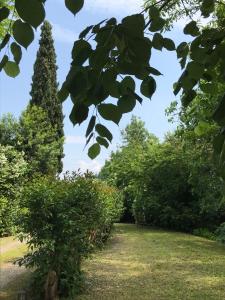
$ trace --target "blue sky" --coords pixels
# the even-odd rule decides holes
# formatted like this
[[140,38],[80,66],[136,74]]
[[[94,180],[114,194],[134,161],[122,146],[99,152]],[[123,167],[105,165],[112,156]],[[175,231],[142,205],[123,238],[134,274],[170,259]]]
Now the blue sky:
[[[112,150],[115,150],[120,143],[120,132],[129,122],[132,114],[139,116],[146,124],[147,129],[161,139],[167,131],[171,131],[175,128],[175,124],[169,124],[165,115],[165,110],[171,101],[175,100],[172,90],[173,83],[177,80],[180,73],[180,67],[178,63],[174,52],[165,51],[161,52],[156,50],[153,54],[152,66],[160,70],[163,76],[157,78],[157,91],[152,100],[146,99],[141,106],[138,104],[133,112],[125,115],[120,123],[119,127],[113,124],[109,124],[109,128],[112,130],[114,137],[112,144],[108,150],[103,149],[99,157],[92,162],[87,155],[87,149],[83,150],[85,141],[84,136],[87,124],[81,126],[73,127],[68,118],[71,108],[71,103],[69,98],[65,103],[63,107],[65,118],[64,122],[66,139],[65,147],[64,170],[76,170],[78,167],[84,170],[88,168],[93,171],[97,172],[109,156]],[[86,0],[84,9],[75,17],[64,7],[64,0],[47,0],[46,5],[47,19],[52,23],[57,57],[58,71],[58,82],[62,83],[69,69],[72,46],[80,31],[90,24],[95,24],[108,17],[114,16],[120,19],[124,16],[141,11],[142,0]],[[38,46],[38,40],[39,34],[37,31],[35,42],[29,47],[27,51],[23,50],[23,58],[20,65],[21,73],[17,78],[13,79],[8,77],[3,73],[0,74],[0,115],[10,112],[17,117],[26,107],[30,98],[29,94],[34,63]],[[173,38],[178,45],[183,40],[182,27],[178,24],[168,36]]]

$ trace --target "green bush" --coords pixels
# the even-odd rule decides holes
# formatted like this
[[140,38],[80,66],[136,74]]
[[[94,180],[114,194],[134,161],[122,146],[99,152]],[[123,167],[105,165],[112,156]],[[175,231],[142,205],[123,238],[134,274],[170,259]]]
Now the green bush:
[[218,241],[224,244],[225,244],[225,222],[223,223],[219,226],[215,232],[216,238]]
[[211,231],[207,228],[197,228],[199,229],[194,229],[193,232],[194,235],[202,237],[207,239],[214,240],[216,239],[216,237],[215,233]]
[[10,146],[4,146],[0,144],[0,236],[6,235],[10,235],[13,231],[15,225],[14,222],[15,217],[18,211],[18,199],[21,188],[23,184],[25,175],[27,171],[27,164],[24,159],[23,154],[14,149],[14,147]]
[[75,174],[72,176],[67,175],[63,180],[48,178],[40,178],[33,181],[32,183],[25,187],[21,197],[22,211],[21,215],[19,219],[20,229],[19,238],[26,239],[29,247],[29,253],[19,260],[19,264],[28,267],[34,267],[36,279],[35,282],[39,282],[38,291],[39,299],[43,299],[43,289],[47,274],[50,270],[56,272],[58,279],[58,288],[60,296],[71,297],[79,291],[82,282],[81,261],[91,253],[95,246],[105,241],[109,234],[112,227],[113,222],[119,218],[122,208],[122,200],[118,193],[115,189],[109,188],[103,183],[98,181],[89,174],[82,176]]

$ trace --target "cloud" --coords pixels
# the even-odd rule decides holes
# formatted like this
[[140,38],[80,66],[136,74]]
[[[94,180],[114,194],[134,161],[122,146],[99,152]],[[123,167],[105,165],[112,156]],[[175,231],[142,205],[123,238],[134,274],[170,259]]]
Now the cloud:
[[83,172],[87,171],[87,170],[91,171],[95,173],[97,173],[101,170],[102,166],[102,165],[99,161],[95,160],[89,162],[84,160],[80,160],[75,163],[75,169],[79,169]]
[[85,8],[89,10],[97,12],[97,11],[101,11],[106,12],[111,14],[115,13],[119,15],[123,15],[128,14],[139,12],[143,9],[142,8],[144,1],[142,0],[86,0],[85,4]]
[[66,139],[65,143],[68,144],[74,144],[85,145],[86,139],[82,136],[74,136],[68,135],[70,136],[66,136]]
[[54,23],[52,25],[53,29],[52,30],[54,39],[59,42],[72,44],[77,38],[77,34],[71,30],[63,27],[61,25]]

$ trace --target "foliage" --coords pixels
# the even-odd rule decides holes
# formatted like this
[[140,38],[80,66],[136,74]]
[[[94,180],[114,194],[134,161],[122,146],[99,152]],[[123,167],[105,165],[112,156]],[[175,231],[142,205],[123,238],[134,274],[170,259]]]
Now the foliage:
[[[201,83],[205,82],[213,85],[218,82],[224,83],[224,67],[225,63],[224,56],[225,39],[224,22],[224,2],[214,0],[189,0],[179,1],[164,0],[160,1],[148,1],[141,13],[125,17],[120,23],[114,18],[105,20],[96,25],[90,25],[82,31],[72,50],[72,61],[71,68],[59,94],[60,100],[64,100],[70,95],[74,105],[70,117],[73,124],[80,124],[88,118],[91,105],[95,107],[94,113],[91,117],[88,127],[87,142],[96,136],[96,142],[89,152],[89,157],[94,158],[99,154],[101,145],[105,146],[111,140],[101,141],[104,136],[93,135],[97,131],[96,116],[112,121],[118,124],[123,114],[133,110],[137,102],[141,103],[142,99],[136,91],[134,77],[141,81],[140,88],[140,93],[145,97],[151,98],[156,90],[156,83],[155,76],[161,75],[160,71],[152,67],[150,60],[152,51],[166,49],[170,51],[176,51],[183,72],[174,87],[175,96],[182,91],[182,102],[185,107],[196,97],[197,91],[201,87]],[[12,26],[12,36],[16,41],[18,50],[22,46],[27,48],[34,38],[33,29],[38,27],[44,21],[45,15],[44,1],[32,0],[28,5],[26,0],[15,0],[15,9],[18,15]],[[184,41],[176,47],[174,41],[165,37],[164,32],[178,19],[186,15],[190,20],[185,25],[183,29],[184,34],[191,37],[191,42]],[[5,70],[8,75],[14,77],[19,73],[17,54],[15,61],[9,61],[8,55],[4,55],[0,64],[0,68]],[[65,5],[75,16],[84,6],[84,0],[65,0]],[[220,126],[224,126],[224,94],[214,115],[214,118]],[[213,21],[204,26],[200,26],[194,19],[197,14],[203,18],[212,17]],[[11,33],[7,31],[1,45],[2,50],[10,41]],[[104,101],[110,97],[114,97],[118,100],[116,104]],[[2,20],[13,17],[2,13]],[[96,42],[94,47],[89,43],[90,37]],[[222,133],[219,138],[224,142],[224,137]],[[222,147],[218,147],[220,153]]]
[[215,233],[211,231],[207,228],[199,228],[194,230],[193,229],[193,234],[197,236],[198,236],[212,240],[216,240],[216,238]]
[[10,114],[6,114],[5,116],[4,114],[0,120],[0,144],[5,146],[8,145],[16,147],[18,146],[18,137],[19,125],[17,120],[14,116]]
[[55,137],[57,143],[59,147],[58,161],[58,165],[57,169],[58,173],[62,173],[62,158],[64,157],[63,152],[63,139],[64,135],[63,128],[63,120],[62,105],[58,98],[57,91],[58,86],[56,73],[57,69],[56,62],[56,57],[52,35],[51,30],[52,28],[49,22],[45,21],[41,28],[41,38],[39,42],[40,46],[38,51],[36,60],[34,66],[34,73],[32,79],[32,88],[30,93],[31,97],[30,104],[38,106],[42,108],[47,114],[48,120],[52,127],[56,128],[57,135]]
[[57,128],[52,126],[49,122],[47,114],[42,108],[34,105],[27,108],[22,114],[20,118],[19,127],[20,129],[18,135],[19,145],[19,149],[25,153],[25,159],[29,164],[29,168],[30,174],[38,173],[47,174],[56,174],[58,167],[58,158],[61,152],[61,146],[63,142],[63,139],[59,140],[58,135]]
[[49,271],[56,271],[59,282],[58,289],[61,296],[71,297],[79,291],[80,286],[82,279],[82,275],[80,266],[82,259],[88,255],[93,250],[95,245],[101,243],[106,240],[111,230],[113,222],[117,220],[120,215],[122,208],[122,200],[117,191],[96,180],[92,175],[87,173],[83,176],[76,174],[72,176],[66,175],[64,180],[49,178],[38,178],[24,188],[21,198],[22,213],[18,220],[21,232],[19,235],[21,239],[26,239],[29,248],[29,252],[19,263],[28,267],[35,267],[35,274],[39,279],[35,281],[40,283],[38,287],[38,293],[39,299],[43,299],[43,289],[46,278]]
[[141,166],[146,154],[147,149],[153,144],[158,143],[157,138],[153,134],[149,134],[145,128],[144,122],[137,118],[134,115],[131,119],[131,123],[121,132],[122,136],[123,144],[121,148],[117,151],[111,154],[110,159],[106,162],[99,175],[99,176],[123,191],[125,204],[125,209],[122,221],[129,221],[133,220],[132,211],[132,205],[135,198],[136,188],[137,190],[136,184],[139,179],[141,171]]
[[12,233],[14,222],[15,217],[18,211],[18,198],[21,187],[24,181],[24,177],[27,171],[27,163],[25,162],[23,154],[16,151],[13,147],[0,145],[0,217],[0,236],[5,235]]
[[225,222],[221,224],[217,229],[215,233],[218,241],[219,241],[224,244],[225,244]]

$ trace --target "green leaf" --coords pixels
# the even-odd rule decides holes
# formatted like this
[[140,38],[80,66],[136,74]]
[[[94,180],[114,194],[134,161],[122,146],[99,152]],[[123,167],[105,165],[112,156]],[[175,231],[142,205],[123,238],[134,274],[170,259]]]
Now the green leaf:
[[130,76],[126,76],[120,83],[120,90],[123,95],[129,94],[130,91],[134,91],[135,89],[135,83],[134,79]]
[[0,51],[7,45],[10,39],[11,35],[7,33],[4,38],[0,45]]
[[184,30],[183,30],[185,34],[193,36],[198,36],[199,34],[199,27],[198,29],[196,21],[191,21],[191,22],[187,24],[184,28]]
[[177,58],[182,58],[187,56],[189,52],[189,47],[187,43],[185,42],[181,42],[183,43],[179,44],[179,47],[178,45],[176,52],[177,50]]
[[13,53],[14,61],[18,64],[19,64],[22,57],[22,52],[21,48],[17,43],[13,42],[10,47],[11,49],[12,55]]
[[94,144],[90,147],[88,151],[88,155],[91,159],[95,159],[99,154],[101,149],[99,144],[97,143]]
[[93,25],[87,27],[80,33],[79,38],[80,39],[82,39],[86,37],[86,36],[90,31],[93,27]]
[[84,0],[65,0],[65,4],[68,10],[69,10],[75,15],[81,10],[84,4]]
[[91,46],[87,41],[83,40],[79,40],[74,43],[74,45],[72,51],[73,65],[82,66],[83,64],[89,57],[92,52],[92,50]]
[[73,125],[80,124],[87,119],[89,111],[89,108],[85,105],[82,103],[76,103],[73,107],[72,111],[70,115],[70,119],[73,124]]
[[156,19],[160,16],[160,12],[158,8],[154,6],[151,6],[149,9],[149,17],[152,19]]
[[148,67],[148,69],[149,73],[154,74],[152,75],[158,76],[162,75],[162,73],[156,69],[152,67]]
[[96,116],[92,116],[90,120],[89,124],[87,128],[85,136],[88,137],[89,135],[93,130],[95,126],[96,120]]
[[111,133],[105,126],[101,124],[97,124],[95,127],[95,129],[99,135],[106,138],[111,142],[113,138],[112,134]]
[[109,142],[108,144],[107,140],[102,137],[98,136],[96,139],[96,140],[98,143],[99,144],[105,147],[106,148],[110,147],[109,146]]
[[141,86],[141,93],[145,96],[149,98],[151,98],[154,93],[156,89],[156,83],[153,77],[150,76],[150,77],[145,78],[142,83]]
[[28,49],[26,48],[30,45],[34,38],[34,33],[32,27],[27,23],[25,23],[20,20],[16,20],[13,25],[12,30],[13,28],[13,35],[16,41],[25,48]]
[[163,41],[163,47],[167,49],[169,51],[174,51],[176,49],[174,41],[168,38],[164,38]]
[[122,116],[117,106],[112,104],[100,104],[98,107],[98,111],[101,116],[106,120],[108,120],[112,121],[117,124],[118,124]]
[[7,7],[3,7],[1,8],[0,9],[0,22],[4,20],[5,19],[7,19],[10,13],[10,11]]
[[164,45],[164,40],[161,34],[157,33],[155,33],[153,37],[152,44],[153,47],[158,50],[162,50],[162,48]]
[[5,65],[8,61],[8,56],[6,55],[4,55],[0,63],[0,72],[1,72]]
[[19,66],[14,62],[13,61],[9,61],[5,64],[4,69],[5,73],[9,76],[15,78],[20,72]]
[[214,11],[215,7],[215,0],[203,0],[202,2],[201,11],[203,16],[205,17],[209,17],[212,12]]
[[133,37],[143,37],[144,35],[145,22],[144,15],[142,14],[136,14],[129,16],[125,17],[122,21],[122,27],[125,33],[126,34]]
[[154,19],[153,19],[150,25],[149,30],[152,32],[154,32],[162,30],[166,22],[163,18],[159,17]]
[[197,95],[196,91],[192,90],[191,90],[187,92],[182,95],[181,101],[183,106],[186,107],[187,107],[196,96]]
[[199,80],[203,74],[204,72],[204,66],[194,61],[192,61],[188,63],[186,69],[188,71],[188,75],[192,78]]
[[119,109],[122,113],[126,113],[131,112],[134,108],[136,104],[136,99],[134,97],[127,95],[125,95],[123,96],[119,99],[117,104]]
[[35,28],[36,28],[44,21],[45,17],[45,10],[42,2],[38,0],[28,0],[30,1],[24,0],[15,0],[15,7],[19,16],[26,22],[33,26]]
[[69,92],[67,88],[66,83],[63,83],[62,87],[61,88],[58,92],[58,98],[60,102],[64,102],[68,97],[69,96]]

